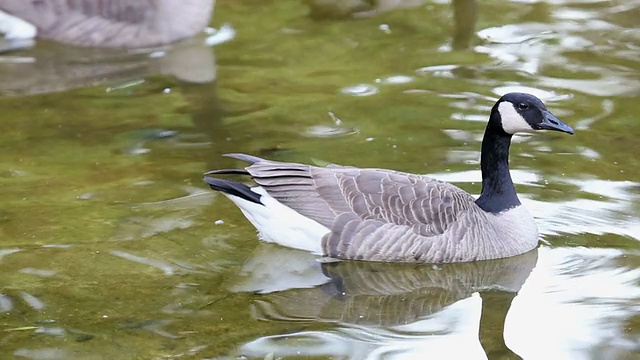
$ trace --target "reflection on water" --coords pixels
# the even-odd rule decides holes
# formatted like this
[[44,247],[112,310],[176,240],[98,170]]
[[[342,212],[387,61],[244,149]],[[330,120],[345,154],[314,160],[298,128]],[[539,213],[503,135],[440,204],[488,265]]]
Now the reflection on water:
[[[402,358],[577,359],[636,359],[640,352],[640,177],[638,104],[640,67],[637,24],[639,1],[383,1],[244,2],[219,0],[216,16],[238,30],[235,39],[211,50],[204,37],[170,48],[136,53],[94,52],[40,43],[33,49],[0,54],[0,198],[0,353],[18,358],[39,359],[305,358],[362,359]],[[438,266],[416,266],[343,262],[325,264],[309,254],[257,242],[254,230],[231,203],[204,188],[200,173],[211,168],[237,167],[238,163],[219,154],[242,151],[280,160],[391,168],[427,174],[456,184],[476,195],[480,192],[479,150],[487,114],[496,97],[510,91],[532,92],[545,100],[552,111],[579,131],[569,139],[547,134],[514,137],[511,156],[512,174],[522,201],[536,218],[542,235],[540,249],[516,258],[479,263]],[[339,16],[318,14],[318,5],[341,4]]]
[[[517,293],[537,262],[537,250],[510,259],[460,264],[434,265],[401,265],[358,262],[317,263],[310,254],[273,246],[260,247],[240,271],[244,279],[232,288],[237,291],[271,292],[257,299],[252,306],[253,315],[259,320],[305,322],[326,322],[338,324],[338,328],[330,333],[306,331],[266,337],[246,344],[239,350],[243,354],[262,357],[272,352],[275,356],[288,356],[296,354],[307,356],[352,356],[358,358],[409,358],[426,350],[452,354],[458,344],[465,358],[483,356],[485,352],[478,342],[483,338],[482,330],[503,328],[504,324],[495,322],[505,318],[495,314],[507,312],[512,298]],[[482,294],[487,294],[489,301],[481,301]]]
[[[239,354],[261,358],[270,354],[277,356],[332,356],[363,359],[393,358],[410,359],[422,353],[470,358],[483,358],[509,354],[509,358],[625,358],[625,354],[639,350],[637,338],[611,324],[628,321],[637,315],[640,292],[636,284],[640,274],[637,267],[620,266],[617,262],[626,257],[624,252],[608,249],[592,251],[570,249],[542,250],[542,260],[538,261],[537,250],[516,258],[471,264],[457,264],[441,266],[404,266],[362,263],[331,263],[320,266],[309,254],[265,245],[252,256],[241,272],[242,278],[233,290],[242,291],[275,292],[262,296],[252,304],[254,318],[270,321],[308,322],[328,322],[336,325],[331,331],[304,331],[270,335],[249,342],[240,347]],[[286,266],[273,266],[284,258]]]
[[[640,350],[640,343],[631,326],[639,311],[640,290],[637,285],[640,273],[637,263],[639,254],[629,255],[622,251],[613,249],[560,249],[548,251],[546,256],[542,256],[538,267],[513,303],[513,310],[509,312],[505,330],[505,342],[525,358],[538,358],[555,357],[571,359],[593,358],[602,359],[625,359]],[[531,342],[532,337],[536,339],[537,345]],[[629,256],[636,261],[627,262]],[[625,324],[622,328],[612,324]],[[544,309],[544,311],[532,311],[532,309]]]
[[35,48],[7,54],[0,54],[0,75],[3,80],[0,86],[0,95],[27,95],[56,92],[79,88],[106,84],[106,92],[123,92],[144,82],[143,78],[158,74],[166,74],[186,83],[204,84],[213,82],[216,78],[215,60],[210,46],[231,40],[235,35],[235,30],[226,24],[220,30],[208,29],[208,33],[164,48],[137,50],[122,50],[83,48],[45,43]]

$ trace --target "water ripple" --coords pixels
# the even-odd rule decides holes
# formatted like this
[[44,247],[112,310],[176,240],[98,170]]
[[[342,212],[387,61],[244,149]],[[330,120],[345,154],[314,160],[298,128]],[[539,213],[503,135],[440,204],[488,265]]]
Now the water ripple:
[[368,84],[360,84],[343,88],[341,91],[343,94],[355,96],[369,96],[377,94],[380,90],[378,88],[372,85]]
[[[640,341],[631,334],[624,334],[617,325],[623,323],[640,311],[640,288],[635,285],[640,278],[640,269],[620,268],[615,260],[625,256],[624,252],[613,249],[571,249],[566,248],[547,251],[514,302],[507,318],[505,329],[505,341],[510,347],[519,349],[519,354],[525,358],[544,358],[548,357],[573,359],[602,358],[602,351],[640,351]],[[533,345],[530,340],[533,336],[546,346]],[[554,323],[550,328],[544,324]],[[531,311],[535,308],[545,311]]]
[[175,267],[163,261],[151,259],[144,257],[132,254],[127,252],[115,250],[111,250],[110,253],[115,256],[128,260],[141,264],[146,265],[157,268],[164,272],[165,275],[174,275],[176,271]]

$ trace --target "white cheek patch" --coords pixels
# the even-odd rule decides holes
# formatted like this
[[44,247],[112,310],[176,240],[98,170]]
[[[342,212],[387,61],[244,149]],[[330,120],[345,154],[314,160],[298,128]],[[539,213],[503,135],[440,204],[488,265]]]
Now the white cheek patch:
[[507,101],[504,101],[499,104],[498,108],[501,118],[503,130],[507,133],[512,135],[518,132],[533,132],[534,130],[526,121],[516,110],[513,104]]

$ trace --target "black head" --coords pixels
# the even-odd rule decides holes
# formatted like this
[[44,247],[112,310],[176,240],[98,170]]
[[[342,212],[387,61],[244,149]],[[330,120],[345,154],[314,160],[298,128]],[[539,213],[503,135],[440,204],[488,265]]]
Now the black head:
[[573,134],[574,130],[568,125],[564,123],[552,114],[549,111],[540,99],[532,95],[524,93],[508,93],[500,98],[493,107],[492,112],[492,117],[494,121],[499,119],[501,128],[508,134],[514,134],[517,132],[533,132],[539,130],[550,130],[563,132]]

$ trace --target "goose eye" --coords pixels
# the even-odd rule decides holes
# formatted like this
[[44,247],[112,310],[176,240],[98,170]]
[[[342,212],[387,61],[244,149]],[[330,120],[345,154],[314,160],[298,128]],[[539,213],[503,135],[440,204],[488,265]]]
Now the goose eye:
[[529,108],[528,104],[524,103],[519,103],[518,105],[518,109],[521,110],[525,110]]

